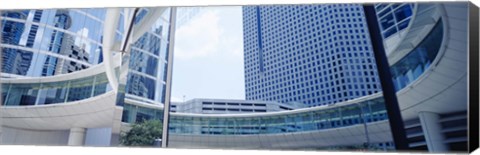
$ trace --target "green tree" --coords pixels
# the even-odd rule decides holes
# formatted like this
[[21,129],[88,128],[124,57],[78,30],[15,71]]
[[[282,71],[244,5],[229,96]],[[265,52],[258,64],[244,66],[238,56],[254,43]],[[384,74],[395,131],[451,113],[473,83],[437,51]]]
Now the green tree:
[[139,123],[137,123],[133,124],[131,129],[127,132],[122,134],[120,140],[121,138],[121,144],[127,146],[153,146],[155,139],[158,139],[162,137],[163,125],[163,123],[159,120],[146,120]]

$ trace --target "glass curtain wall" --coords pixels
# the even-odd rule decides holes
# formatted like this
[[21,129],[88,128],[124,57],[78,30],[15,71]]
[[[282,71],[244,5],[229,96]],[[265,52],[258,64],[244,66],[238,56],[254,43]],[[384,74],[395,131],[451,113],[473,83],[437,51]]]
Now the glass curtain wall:
[[50,76],[69,73],[85,69],[102,62],[101,57],[101,43],[103,28],[103,24],[105,13],[105,9],[49,9],[47,10],[10,10],[2,11],[0,19],[2,23],[2,40],[1,44],[2,52],[2,76],[12,77],[12,75],[33,77],[46,76]]

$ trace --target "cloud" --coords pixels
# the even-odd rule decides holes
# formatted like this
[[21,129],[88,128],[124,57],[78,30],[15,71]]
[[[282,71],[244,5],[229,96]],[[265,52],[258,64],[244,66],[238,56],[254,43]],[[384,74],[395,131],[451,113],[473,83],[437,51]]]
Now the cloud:
[[225,52],[230,52],[229,54],[232,56],[238,57],[239,56],[243,56],[243,45],[242,43],[243,41],[241,37],[242,37],[241,33],[240,35],[236,34],[238,32],[229,32],[228,36],[225,36],[220,42],[222,49],[226,49],[228,51],[222,51]]
[[178,97],[174,96],[171,96],[171,97],[170,101],[173,102],[183,102],[183,98]]
[[175,39],[175,57],[181,59],[190,59],[194,58],[203,57],[217,52],[218,48],[220,44],[220,38],[223,31],[219,25],[219,21],[218,12],[213,10],[208,10],[200,12],[201,14],[197,16],[187,23],[176,30]]
[[172,95],[175,96],[177,101],[183,101],[183,95],[186,95],[186,100],[197,98],[207,98],[244,99],[243,60],[243,38],[242,7],[223,7],[210,7],[202,9],[198,14],[191,16],[190,21],[185,22],[177,27],[175,46],[175,57],[173,71]]
[[226,54],[230,57],[238,57],[243,56],[243,29],[242,12],[241,7],[219,7],[216,9],[220,12],[219,15],[220,20],[219,25],[222,29],[222,36],[220,40],[220,49]]

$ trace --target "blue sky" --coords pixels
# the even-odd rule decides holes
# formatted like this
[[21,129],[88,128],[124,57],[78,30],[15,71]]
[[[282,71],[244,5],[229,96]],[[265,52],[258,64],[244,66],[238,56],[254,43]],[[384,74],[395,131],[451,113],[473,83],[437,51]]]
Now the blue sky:
[[183,101],[183,96],[185,96],[185,100],[196,98],[245,99],[244,84],[243,51],[243,38],[242,15],[241,7],[229,7],[205,7],[200,9],[200,11],[187,22],[177,27],[175,36],[174,57],[172,84],[172,101]]

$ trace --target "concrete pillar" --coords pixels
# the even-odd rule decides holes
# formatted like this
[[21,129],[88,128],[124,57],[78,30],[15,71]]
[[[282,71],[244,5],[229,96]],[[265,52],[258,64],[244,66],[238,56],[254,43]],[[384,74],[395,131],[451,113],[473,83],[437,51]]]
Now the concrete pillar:
[[116,106],[115,107],[113,121],[112,125],[111,134],[110,142],[110,146],[119,146],[120,144],[120,136],[122,125],[122,121],[121,121],[123,113],[123,108]]
[[72,128],[71,127],[68,141],[68,145],[71,146],[83,146],[85,141],[86,129],[84,128]]
[[448,147],[444,142],[444,136],[442,132],[440,131],[442,130],[441,125],[439,121],[440,116],[438,114],[430,112],[419,112],[419,116],[421,125],[425,138],[425,140],[427,144],[429,152],[446,152],[448,151]]

